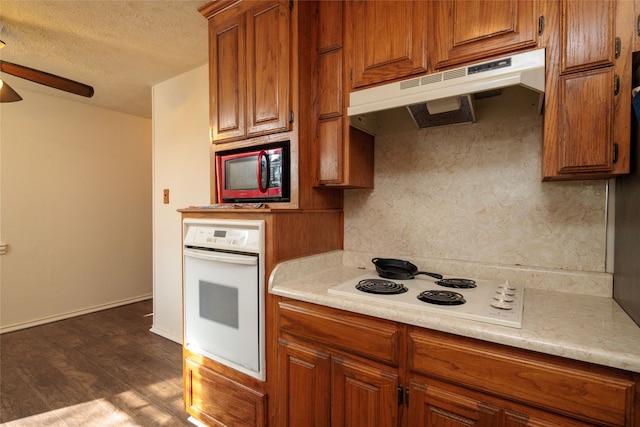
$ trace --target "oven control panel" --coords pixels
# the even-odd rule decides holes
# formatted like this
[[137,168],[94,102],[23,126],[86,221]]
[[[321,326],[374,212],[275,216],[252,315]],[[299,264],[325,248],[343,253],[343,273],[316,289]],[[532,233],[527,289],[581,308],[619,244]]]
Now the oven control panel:
[[211,227],[194,227],[191,229],[193,233],[188,234],[188,237],[192,237],[191,244],[196,245],[225,245],[229,246],[242,247],[246,246],[249,233],[249,230],[226,229]]
[[264,248],[263,234],[262,227],[263,221],[242,221],[226,222],[210,220],[184,219],[184,245],[187,246],[220,249],[235,250],[245,252],[263,253]]

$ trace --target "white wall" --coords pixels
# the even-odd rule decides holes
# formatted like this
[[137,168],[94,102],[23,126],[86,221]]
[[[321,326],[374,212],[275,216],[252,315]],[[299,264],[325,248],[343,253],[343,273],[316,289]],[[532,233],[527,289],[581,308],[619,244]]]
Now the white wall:
[[8,252],[0,257],[0,331],[5,332],[126,303],[149,298],[152,290],[151,209],[151,120],[98,108],[20,89],[23,102],[0,104],[1,201],[0,238],[9,245]]
[[[153,199],[154,317],[151,331],[180,343],[182,342],[182,301],[181,226],[179,209],[192,205],[209,205],[209,150],[208,65],[196,69],[153,86]],[[170,204],[163,204],[163,189],[170,189]]]

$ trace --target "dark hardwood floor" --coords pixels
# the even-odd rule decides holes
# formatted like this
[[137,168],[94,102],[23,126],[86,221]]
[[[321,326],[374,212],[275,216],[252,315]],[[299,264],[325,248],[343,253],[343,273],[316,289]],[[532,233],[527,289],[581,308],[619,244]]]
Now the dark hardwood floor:
[[26,426],[191,426],[183,409],[182,356],[180,345],[150,332],[151,322],[152,300],[141,302],[10,333],[0,335],[0,422],[9,427]]

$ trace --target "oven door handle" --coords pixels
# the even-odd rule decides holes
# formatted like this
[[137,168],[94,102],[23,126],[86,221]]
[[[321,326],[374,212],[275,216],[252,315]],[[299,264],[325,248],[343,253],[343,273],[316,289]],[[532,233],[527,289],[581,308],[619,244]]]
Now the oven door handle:
[[196,250],[185,248],[183,253],[185,257],[195,258],[210,261],[215,261],[232,264],[257,265],[258,261],[256,256],[234,254],[219,252]]

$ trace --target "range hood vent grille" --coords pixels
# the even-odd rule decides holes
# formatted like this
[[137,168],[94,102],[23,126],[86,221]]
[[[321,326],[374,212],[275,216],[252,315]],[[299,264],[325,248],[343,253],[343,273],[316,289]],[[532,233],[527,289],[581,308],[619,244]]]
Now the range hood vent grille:
[[446,71],[442,73],[444,81],[451,80],[463,77],[467,75],[466,72],[466,68],[460,68],[458,69]]

